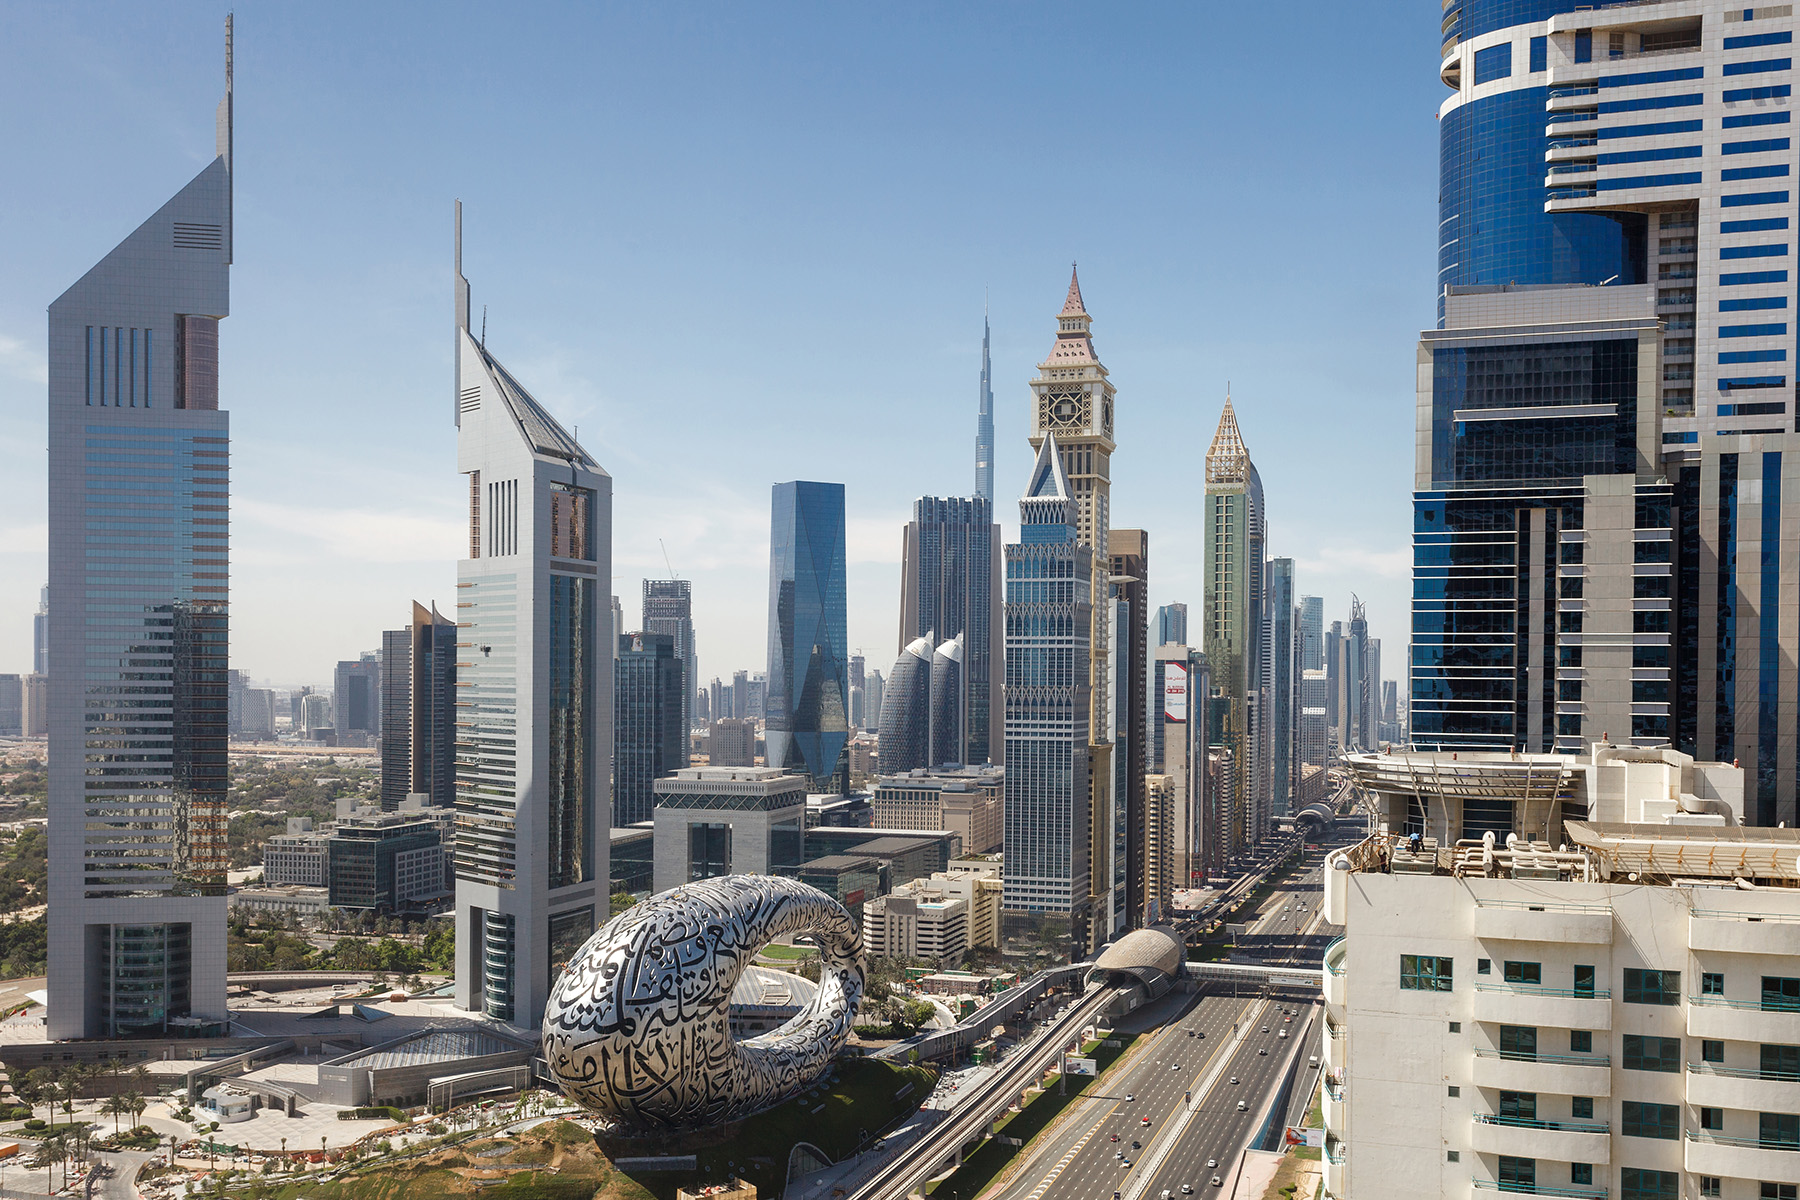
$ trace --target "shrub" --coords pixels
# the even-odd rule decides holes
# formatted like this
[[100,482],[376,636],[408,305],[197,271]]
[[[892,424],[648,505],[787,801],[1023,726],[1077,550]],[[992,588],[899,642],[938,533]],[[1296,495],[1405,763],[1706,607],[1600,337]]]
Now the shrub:
[[33,1117],[25,1120],[25,1128],[29,1130],[36,1131],[42,1130],[46,1128],[47,1124],[43,1119]]

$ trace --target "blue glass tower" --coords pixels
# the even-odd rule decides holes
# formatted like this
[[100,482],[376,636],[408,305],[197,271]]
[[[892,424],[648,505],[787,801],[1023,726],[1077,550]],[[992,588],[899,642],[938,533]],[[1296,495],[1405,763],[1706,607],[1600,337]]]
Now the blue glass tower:
[[798,480],[773,486],[767,689],[765,697],[767,763],[809,775],[818,789],[849,784],[841,759],[848,736],[848,675],[844,485]]

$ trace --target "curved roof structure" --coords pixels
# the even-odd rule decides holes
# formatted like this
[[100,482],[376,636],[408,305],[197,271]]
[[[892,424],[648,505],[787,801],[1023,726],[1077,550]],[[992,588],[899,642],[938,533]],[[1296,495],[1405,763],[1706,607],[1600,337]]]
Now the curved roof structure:
[[1108,978],[1112,982],[1134,982],[1159,995],[1181,971],[1185,955],[1185,944],[1179,932],[1172,926],[1153,926],[1131,932],[1104,948],[1088,975],[1090,981],[1098,977]]
[[1305,807],[1295,814],[1295,822],[1314,822],[1324,825],[1329,825],[1336,818],[1336,809],[1328,802],[1316,802]]

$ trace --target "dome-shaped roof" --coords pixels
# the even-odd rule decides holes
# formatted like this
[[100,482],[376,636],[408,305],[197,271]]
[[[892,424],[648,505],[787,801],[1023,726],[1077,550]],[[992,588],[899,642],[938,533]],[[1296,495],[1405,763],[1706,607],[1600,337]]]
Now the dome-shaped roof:
[[1131,932],[1106,947],[1095,962],[1090,978],[1097,973],[1117,972],[1127,974],[1144,984],[1154,984],[1174,977],[1179,973],[1185,954],[1185,945],[1178,931],[1170,926],[1153,926]]

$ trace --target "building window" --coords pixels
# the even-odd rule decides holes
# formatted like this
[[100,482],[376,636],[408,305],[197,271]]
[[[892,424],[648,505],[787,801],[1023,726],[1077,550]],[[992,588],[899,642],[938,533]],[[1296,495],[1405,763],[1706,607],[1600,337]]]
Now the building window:
[[1680,1000],[1680,972],[1675,971],[1626,968],[1624,972],[1623,1001],[1629,1003],[1675,1006]]
[[1800,1113],[1759,1113],[1759,1143],[1762,1147],[1790,1151],[1800,1151]]
[[1700,1176],[1699,1181],[1699,1195],[1703,1198],[1716,1198],[1722,1196],[1722,1185],[1720,1177],[1712,1177]]
[[1477,962],[1477,971],[1478,975],[1487,975],[1491,974],[1491,960],[1484,958],[1480,958]]
[[1724,978],[1723,973],[1707,972],[1701,975],[1701,994],[1724,996]]
[[1501,1118],[1511,1121],[1524,1121],[1535,1122],[1537,1118],[1537,1094],[1501,1090],[1499,1094],[1498,1114]]
[[1456,1163],[1460,1161],[1460,1152],[1456,1150],[1448,1150],[1446,1161],[1452,1163]]
[[1572,1184],[1591,1185],[1593,1181],[1593,1169],[1590,1163],[1571,1163],[1570,1170],[1570,1180]]
[[1504,963],[1503,976],[1506,983],[1541,985],[1541,964],[1534,962],[1520,962],[1508,961]]
[[1621,1133],[1625,1136],[1674,1140],[1679,1138],[1679,1106],[1643,1102],[1625,1101],[1622,1105]]
[[1460,1087],[1457,1085],[1449,1085],[1447,1089],[1448,1096],[1454,1098],[1460,1097]]
[[1621,1200],[1679,1200],[1679,1184],[1680,1176],[1678,1172],[1650,1170],[1626,1167],[1621,1170]]
[[1584,1030],[1571,1030],[1570,1035],[1570,1047],[1571,1053],[1586,1054],[1592,1052],[1592,1032]]
[[1534,73],[1541,73],[1547,69],[1547,37],[1531,37],[1529,45],[1529,72]]
[[1593,996],[1595,991],[1595,968],[1591,965],[1576,965],[1573,969],[1573,990],[1577,996]]
[[1573,1119],[1591,1120],[1593,1116],[1593,1097],[1576,1096],[1571,1098],[1571,1115]]
[[1699,1107],[1699,1115],[1700,1125],[1703,1130],[1716,1131],[1723,1131],[1723,1111],[1721,1107]]
[[1666,1038],[1627,1034],[1622,1037],[1622,1064],[1624,1069],[1673,1073],[1679,1073],[1681,1045],[1679,1038]]
[[1400,986],[1402,990],[1452,991],[1453,973],[1453,960],[1449,958],[1419,955],[1401,955]]
[[1761,1008],[1766,1011],[1800,1011],[1800,978],[1769,977],[1763,976],[1761,982]]
[[[1761,1182],[1759,1193],[1759,1200],[1800,1200],[1800,1185],[1785,1183]],[[1716,1190],[1712,1195],[1718,1195]],[[1718,1180],[1714,1180],[1715,1186]]]
[[1764,1044],[1760,1048],[1760,1073],[1762,1078],[1790,1082],[1800,1082],[1800,1046],[1792,1045]]
[[692,882],[731,874],[731,824],[694,822],[689,824],[689,864],[688,881]]
[[1448,1023],[1448,1031],[1452,1034],[1459,1034],[1461,1031],[1461,1023],[1458,1021],[1452,1021]]
[[1724,1042],[1720,1040],[1702,1040],[1702,1061],[1712,1063],[1724,1063]]
[[1497,1173],[1500,1191],[1509,1191],[1532,1192],[1536,1191],[1535,1159],[1500,1155],[1498,1159],[1498,1169]]
[[1535,1027],[1523,1027],[1502,1025],[1500,1029],[1499,1047],[1502,1058],[1514,1060],[1535,1061],[1537,1054],[1537,1031]]
[[1474,81],[1477,86],[1511,76],[1511,43],[1502,44],[1475,51],[1474,59]]

